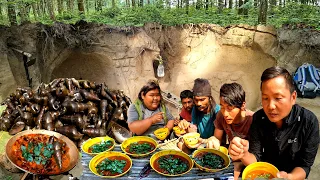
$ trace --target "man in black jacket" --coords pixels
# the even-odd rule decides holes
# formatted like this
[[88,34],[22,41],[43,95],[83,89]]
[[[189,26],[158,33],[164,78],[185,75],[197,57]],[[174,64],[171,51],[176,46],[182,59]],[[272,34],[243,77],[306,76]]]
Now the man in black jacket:
[[292,77],[286,69],[279,67],[272,67],[265,70],[261,77],[262,109],[256,112],[253,117],[253,121],[249,132],[250,140],[248,141],[237,137],[232,140],[229,147],[229,151],[230,155],[233,160],[240,160],[246,165],[259,161],[263,161],[268,162],[276,166],[280,171],[277,175],[278,178],[284,178],[292,180],[299,179],[305,179],[308,175],[313,164],[319,145],[319,127],[317,117],[310,111],[295,104],[297,95],[292,82]]

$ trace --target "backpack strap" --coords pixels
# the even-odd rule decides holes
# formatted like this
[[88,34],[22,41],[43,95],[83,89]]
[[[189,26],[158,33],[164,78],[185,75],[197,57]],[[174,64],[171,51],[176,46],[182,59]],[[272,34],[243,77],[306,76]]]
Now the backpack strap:
[[[142,108],[141,108],[143,105],[142,101],[139,99],[137,99],[134,104],[136,109],[138,113],[138,120],[142,120],[143,119],[143,115]],[[166,108],[164,104],[165,103],[161,103],[161,112],[163,112],[163,116],[164,122],[166,125],[168,121],[166,112]]]
[[311,78],[312,82],[316,85],[316,87],[314,91],[314,92],[318,90],[319,88],[320,90],[320,83],[319,85],[320,81],[319,75],[317,71],[317,70],[312,64],[308,64],[308,68]]

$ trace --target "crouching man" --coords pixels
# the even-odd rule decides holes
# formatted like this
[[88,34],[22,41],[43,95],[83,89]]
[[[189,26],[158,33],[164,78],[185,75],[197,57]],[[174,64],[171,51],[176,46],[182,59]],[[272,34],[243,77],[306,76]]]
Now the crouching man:
[[278,178],[284,178],[292,180],[307,178],[314,161],[319,145],[319,127],[317,117],[310,111],[296,104],[295,105],[297,94],[293,85],[292,77],[286,69],[279,67],[272,67],[265,70],[261,77],[262,109],[256,112],[253,116],[253,121],[249,131],[250,136],[249,141],[238,137],[233,138],[229,147],[229,152],[232,160],[241,160],[245,166],[258,161],[269,162],[278,168],[280,172],[277,175]]

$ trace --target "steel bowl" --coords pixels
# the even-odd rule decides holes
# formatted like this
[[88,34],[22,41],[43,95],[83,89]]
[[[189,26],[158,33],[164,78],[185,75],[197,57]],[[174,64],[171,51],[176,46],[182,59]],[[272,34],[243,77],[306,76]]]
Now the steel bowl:
[[[23,171],[31,174],[40,175],[57,175],[69,171],[78,163],[79,157],[79,152],[74,142],[65,136],[59,133],[53,131],[43,130],[26,130],[19,133],[18,133],[9,139],[6,145],[6,156],[12,164],[13,164],[18,168]],[[17,139],[18,139],[22,136],[30,134],[41,134],[50,136],[54,136],[59,139],[66,143],[66,145],[69,149],[68,153],[70,157],[70,162],[68,166],[60,171],[60,172],[53,174],[50,173],[38,174],[28,171],[20,167],[16,164],[17,160],[17,157],[15,157],[12,148]]]

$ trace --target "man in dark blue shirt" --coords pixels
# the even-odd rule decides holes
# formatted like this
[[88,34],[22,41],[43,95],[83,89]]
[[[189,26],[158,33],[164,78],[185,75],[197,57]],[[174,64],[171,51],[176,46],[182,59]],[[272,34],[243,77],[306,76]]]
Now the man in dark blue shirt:
[[253,117],[253,121],[249,131],[250,141],[237,137],[232,140],[229,149],[230,156],[234,160],[240,160],[246,165],[259,161],[263,161],[268,162],[276,166],[280,171],[277,175],[278,178],[284,178],[292,180],[299,179],[305,179],[308,175],[313,164],[319,145],[319,127],[317,118],[312,112],[295,104],[297,95],[293,84],[292,77],[286,69],[279,67],[272,67],[265,70],[261,77],[262,109],[256,112]]

